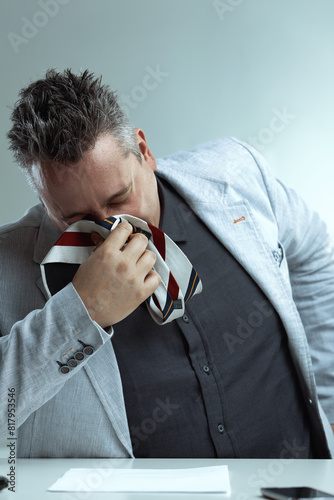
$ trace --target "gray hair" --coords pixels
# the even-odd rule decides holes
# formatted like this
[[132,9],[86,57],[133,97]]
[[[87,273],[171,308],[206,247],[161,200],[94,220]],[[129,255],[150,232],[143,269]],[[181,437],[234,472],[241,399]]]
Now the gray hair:
[[12,127],[7,135],[10,143],[9,149],[13,152],[16,161],[26,174],[30,185],[35,188],[32,176],[32,165],[37,162],[65,164],[73,164],[79,161],[87,150],[93,148],[99,135],[112,132],[126,158],[132,152],[141,163],[141,156],[135,136],[134,129],[118,103],[116,93],[107,85],[101,83],[102,76],[98,77],[86,70],[79,75],[75,75],[69,68],[61,73],[51,69],[46,72],[45,78],[36,81],[20,91],[19,98],[11,113]]

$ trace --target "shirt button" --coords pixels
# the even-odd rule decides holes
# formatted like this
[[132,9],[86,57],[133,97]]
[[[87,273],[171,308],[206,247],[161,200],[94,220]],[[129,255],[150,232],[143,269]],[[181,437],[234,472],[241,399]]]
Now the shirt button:
[[312,399],[309,399],[309,402],[312,406],[313,402]]
[[204,364],[202,368],[205,373],[209,374],[210,370],[209,366],[205,365]]
[[189,323],[189,318],[187,314],[184,314],[182,318],[185,323]]
[[223,433],[225,429],[224,430],[224,426],[223,424],[219,424],[218,427],[218,432],[222,434]]

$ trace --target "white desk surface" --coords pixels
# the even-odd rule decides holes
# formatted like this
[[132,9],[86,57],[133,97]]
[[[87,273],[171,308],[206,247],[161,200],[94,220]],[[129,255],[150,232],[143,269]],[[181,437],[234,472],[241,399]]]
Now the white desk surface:
[[[109,499],[118,500],[174,500],[178,499],[187,500],[191,499],[202,500],[211,498],[215,500],[227,498],[234,500],[250,500],[262,498],[259,489],[264,486],[307,486],[323,490],[334,494],[334,460],[235,459],[19,459],[16,463],[16,490],[15,494],[7,490],[0,491],[0,500],[97,500],[105,500]],[[231,496],[220,494],[202,494],[130,493],[97,493],[87,492],[67,493],[49,492],[45,490],[70,468],[112,468],[116,467],[127,468],[178,468],[210,466],[228,464],[231,486]],[[6,476],[10,470],[6,459],[0,459],[0,475]]]

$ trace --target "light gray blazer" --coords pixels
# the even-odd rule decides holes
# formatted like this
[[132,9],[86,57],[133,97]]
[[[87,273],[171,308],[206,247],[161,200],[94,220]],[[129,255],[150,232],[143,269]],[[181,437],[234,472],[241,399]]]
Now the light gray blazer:
[[[15,389],[19,457],[132,457],[132,451],[119,372],[109,335],[91,319],[71,283],[46,302],[47,297],[41,281],[40,262],[60,235],[39,204],[29,210],[21,220],[3,227],[0,232],[0,329],[3,336],[0,341],[0,436],[7,437],[7,394],[10,387]],[[193,209],[261,287],[277,310],[285,326],[294,363],[313,418],[313,429],[317,439],[324,439],[324,430],[329,448],[334,455],[334,438],[327,419],[320,405],[319,399],[329,417],[334,423],[334,260],[324,225],[316,214],[310,212],[298,196],[275,179],[259,154],[236,140],[227,138],[203,144],[188,152],[181,152],[158,161],[158,175],[167,179],[180,193]],[[78,339],[94,347],[95,353],[67,375],[59,373],[56,361],[70,357],[70,353],[81,349]],[[312,361],[318,384],[316,388],[312,367]],[[309,351],[306,335],[311,348],[312,360]]]

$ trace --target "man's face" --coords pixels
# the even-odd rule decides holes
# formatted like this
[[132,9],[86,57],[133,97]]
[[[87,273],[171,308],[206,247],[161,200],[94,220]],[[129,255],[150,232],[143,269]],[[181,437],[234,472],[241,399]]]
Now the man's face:
[[97,140],[93,149],[86,151],[82,159],[76,165],[38,164],[33,165],[33,177],[42,201],[51,220],[56,227],[63,231],[71,224],[86,217],[95,221],[101,220],[112,215],[127,214],[137,217],[158,226],[160,217],[160,206],[156,180],[154,172],[156,168],[156,162],[147,145],[144,134],[140,129],[136,129],[137,139],[142,156],[142,163],[131,153],[126,159],[112,134],[100,136]]

